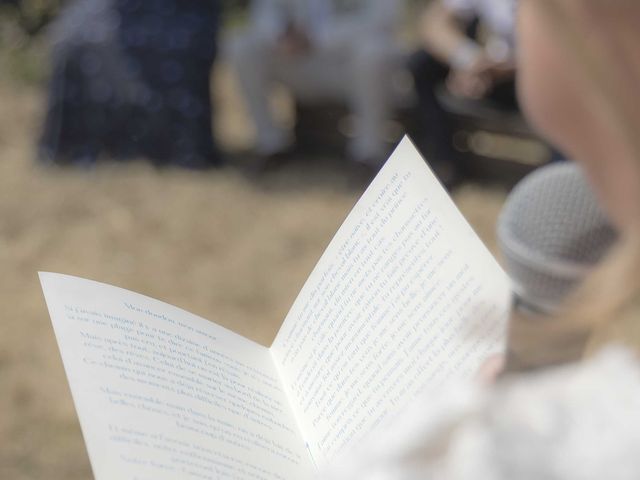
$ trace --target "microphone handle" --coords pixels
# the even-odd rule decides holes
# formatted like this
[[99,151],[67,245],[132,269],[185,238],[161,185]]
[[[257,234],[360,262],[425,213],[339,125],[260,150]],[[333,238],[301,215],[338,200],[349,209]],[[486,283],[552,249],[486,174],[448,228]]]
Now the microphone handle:
[[508,327],[504,374],[527,372],[533,371],[547,367],[573,362],[584,357],[589,340],[592,334],[592,329],[581,325],[573,325],[560,319],[557,313],[553,314],[543,311],[514,297],[511,315]]

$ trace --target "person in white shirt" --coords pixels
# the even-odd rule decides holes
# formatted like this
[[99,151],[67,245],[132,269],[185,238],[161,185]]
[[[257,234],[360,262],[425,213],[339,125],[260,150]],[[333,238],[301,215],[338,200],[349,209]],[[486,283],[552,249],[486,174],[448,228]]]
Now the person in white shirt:
[[383,129],[390,110],[391,73],[401,60],[400,50],[395,40],[395,32],[402,2],[385,0],[255,0],[252,5],[250,22],[247,28],[232,38],[229,47],[230,60],[238,77],[239,85],[256,129],[256,152],[265,158],[286,151],[292,144],[291,132],[276,121],[269,100],[272,87],[278,83],[285,85],[298,100],[341,99],[347,102],[356,118],[356,136],[347,149],[351,160],[377,168],[385,156],[384,134]]
[[424,131],[423,138],[417,141],[435,162],[446,163],[458,170],[455,174],[464,175],[464,165],[451,145],[451,128],[448,123],[448,117],[436,97],[436,89],[444,84],[451,95],[473,99],[490,99],[497,107],[511,110],[518,109],[515,92],[515,19],[517,0],[436,0],[425,9],[420,28],[422,48],[411,59],[411,68],[417,93]]

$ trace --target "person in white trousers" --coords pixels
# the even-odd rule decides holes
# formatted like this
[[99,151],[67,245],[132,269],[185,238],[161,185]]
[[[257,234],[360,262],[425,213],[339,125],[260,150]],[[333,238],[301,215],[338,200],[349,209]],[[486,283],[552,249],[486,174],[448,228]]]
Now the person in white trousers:
[[229,43],[230,61],[238,77],[239,85],[256,129],[256,151],[260,156],[269,157],[287,150],[292,144],[291,133],[276,121],[269,102],[270,90],[277,82],[285,85],[299,101],[322,99],[340,99],[346,101],[356,120],[356,134],[348,149],[350,160],[378,168],[384,157],[384,126],[392,106],[392,77],[402,58],[401,50],[395,39],[395,32],[402,2],[386,0],[253,0],[249,27],[234,36]]

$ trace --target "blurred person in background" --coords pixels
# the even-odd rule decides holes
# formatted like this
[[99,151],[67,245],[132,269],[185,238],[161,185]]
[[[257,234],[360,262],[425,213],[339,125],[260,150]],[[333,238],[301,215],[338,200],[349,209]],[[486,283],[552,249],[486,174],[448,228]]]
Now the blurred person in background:
[[291,132],[277,123],[269,103],[270,94],[274,85],[279,82],[290,89],[297,100],[336,99],[345,100],[356,117],[356,132],[354,140],[348,147],[348,154],[353,163],[375,172],[380,166],[386,153],[384,141],[384,125],[391,108],[391,74],[402,58],[394,37],[402,2],[385,0],[253,0],[249,26],[233,38],[229,46],[231,61],[237,74],[241,90],[256,130],[255,149],[265,167],[278,161],[278,157],[290,150],[293,141]]
[[528,119],[547,138],[579,161],[619,234],[618,243],[555,317],[530,319],[520,338],[510,337],[509,349],[518,362],[506,364],[507,371],[491,385],[465,383],[443,392],[430,392],[384,431],[374,436],[328,471],[325,478],[338,479],[360,478],[469,480],[478,479],[630,480],[640,478],[640,207],[640,99],[636,93],[640,77],[640,56],[636,53],[640,40],[640,3],[634,0],[520,0],[518,43],[518,93]]
[[65,9],[52,27],[52,69],[45,122],[39,145],[39,160],[45,164],[94,165],[98,157],[103,154],[119,159],[142,157],[152,160],[157,166],[174,165],[194,169],[201,169],[220,165],[221,160],[213,142],[210,73],[216,54],[216,40],[220,14],[219,1],[213,0],[78,0]]
[[515,22],[516,0],[434,0],[424,11],[420,25],[420,37],[422,48],[411,58],[410,65],[418,100],[422,131],[417,143],[435,164],[445,183],[455,183],[456,179],[464,176],[464,165],[452,145],[452,130],[448,116],[438,99],[438,88],[444,86],[451,95],[472,100],[484,99],[489,101],[497,108],[508,110],[518,110],[515,89]]

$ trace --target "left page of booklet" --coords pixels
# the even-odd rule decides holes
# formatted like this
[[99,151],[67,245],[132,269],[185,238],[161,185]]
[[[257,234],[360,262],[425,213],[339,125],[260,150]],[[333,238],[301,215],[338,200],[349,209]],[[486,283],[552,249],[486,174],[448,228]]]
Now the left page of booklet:
[[65,275],[41,272],[40,279],[96,479],[211,479],[224,478],[273,480],[310,478],[314,470],[268,349],[206,320],[171,305],[116,287]]

